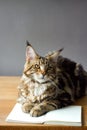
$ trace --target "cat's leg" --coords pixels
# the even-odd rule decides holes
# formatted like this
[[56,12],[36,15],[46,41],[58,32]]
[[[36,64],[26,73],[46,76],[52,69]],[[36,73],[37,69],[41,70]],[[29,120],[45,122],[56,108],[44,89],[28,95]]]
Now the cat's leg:
[[37,105],[31,109],[30,114],[31,116],[36,117],[40,116],[52,110],[53,110],[57,109],[61,107],[60,103],[57,101],[46,101],[45,103],[45,101]]
[[32,109],[34,105],[28,102],[26,102],[22,104],[22,111],[26,113],[29,113],[31,109]]
[[34,117],[40,116],[52,110],[58,109],[72,104],[74,101],[74,99],[72,95],[68,93],[65,92],[61,94],[59,99],[50,100],[46,101],[44,101],[33,107],[30,111],[30,115]]

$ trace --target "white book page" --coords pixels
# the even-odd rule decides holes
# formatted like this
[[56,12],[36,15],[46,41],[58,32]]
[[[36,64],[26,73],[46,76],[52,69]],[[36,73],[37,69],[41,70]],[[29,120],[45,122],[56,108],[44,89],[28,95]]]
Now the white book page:
[[39,117],[31,117],[29,113],[24,113],[21,108],[21,104],[17,103],[12,110],[6,119],[7,122],[14,122],[27,123],[43,123],[44,121],[44,115]]
[[45,117],[46,122],[47,121],[52,121],[50,122],[54,121],[65,122],[81,122],[81,106],[69,106],[67,107],[66,107],[52,111],[48,112]]

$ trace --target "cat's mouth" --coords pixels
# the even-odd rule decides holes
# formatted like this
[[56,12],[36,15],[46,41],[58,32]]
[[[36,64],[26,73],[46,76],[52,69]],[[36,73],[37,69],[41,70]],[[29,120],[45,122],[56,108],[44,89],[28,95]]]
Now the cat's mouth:
[[45,84],[46,83],[50,82],[50,81],[46,76],[42,75],[34,75],[34,78],[37,82]]

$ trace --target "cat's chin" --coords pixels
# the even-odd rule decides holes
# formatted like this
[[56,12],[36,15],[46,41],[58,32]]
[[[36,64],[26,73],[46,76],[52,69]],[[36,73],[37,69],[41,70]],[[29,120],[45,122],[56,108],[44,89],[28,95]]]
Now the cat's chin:
[[39,78],[35,78],[36,81],[40,83],[45,83],[49,80]]

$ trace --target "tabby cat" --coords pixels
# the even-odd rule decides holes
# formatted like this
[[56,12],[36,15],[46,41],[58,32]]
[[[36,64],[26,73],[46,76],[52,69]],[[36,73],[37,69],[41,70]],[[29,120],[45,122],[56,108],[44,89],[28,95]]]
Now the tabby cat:
[[65,58],[62,56],[60,54],[63,49],[61,49],[59,50],[46,55],[45,57],[38,55],[30,44],[31,43],[27,42],[26,53],[26,62],[24,66],[24,68],[23,75],[22,75],[20,83],[18,87],[18,102],[22,104],[22,108],[23,112],[27,113],[31,113],[29,114],[34,117],[40,116],[48,112],[49,111],[64,107],[71,104],[78,98],[85,95],[86,93],[87,77],[87,73],[80,64],[78,64],[75,62],[74,62],[67,58]]

